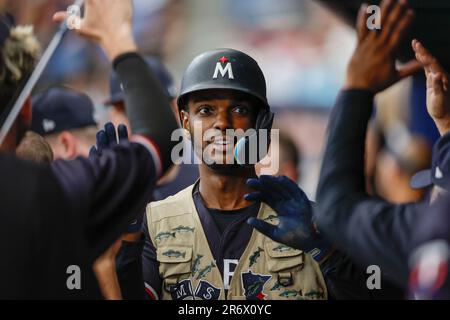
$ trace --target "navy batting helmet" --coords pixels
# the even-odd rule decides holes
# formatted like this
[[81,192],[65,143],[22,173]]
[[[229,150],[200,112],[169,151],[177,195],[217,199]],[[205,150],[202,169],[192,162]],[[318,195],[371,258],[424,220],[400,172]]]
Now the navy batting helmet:
[[266,94],[266,82],[263,73],[255,60],[243,52],[231,49],[216,49],[201,54],[192,61],[186,70],[182,80],[181,91],[178,100],[178,105],[181,110],[187,103],[187,96],[191,93],[204,90],[215,89],[230,89],[242,92],[250,95],[258,99],[265,108],[269,109]]
[[[232,49],[215,49],[199,55],[192,61],[185,72],[182,80],[181,91],[177,103],[180,110],[186,107],[189,94],[203,90],[220,89],[229,89],[248,94],[260,102],[260,111],[258,113],[255,130],[266,129],[268,137],[266,139],[267,143],[270,144],[270,131],[272,127],[274,115],[270,111],[270,107],[267,100],[266,91],[266,83],[264,75],[257,62],[245,53]],[[238,163],[245,165],[249,164],[253,165],[254,161],[249,161],[250,142],[253,136],[248,136],[243,138],[236,144],[235,151],[235,157]],[[258,157],[255,159],[258,161],[266,154],[258,152]],[[259,141],[259,135],[254,134],[255,141]],[[268,145],[266,145],[264,150],[268,150]]]

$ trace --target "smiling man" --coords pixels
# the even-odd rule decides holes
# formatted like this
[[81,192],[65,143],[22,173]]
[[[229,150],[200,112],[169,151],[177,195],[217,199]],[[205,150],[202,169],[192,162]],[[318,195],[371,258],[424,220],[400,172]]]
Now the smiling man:
[[[200,178],[196,183],[172,197],[148,205],[144,230],[146,237],[143,256],[143,270],[146,289],[151,298],[170,299],[248,299],[252,300],[275,299],[327,299],[327,291],[319,266],[308,254],[277,243],[253,229],[246,221],[251,216],[276,222],[276,214],[268,205],[243,199],[252,190],[246,185],[247,179],[256,177],[253,158],[258,160],[263,157],[253,154],[268,149],[268,139],[260,138],[270,132],[273,118],[266,96],[266,85],[264,75],[255,60],[241,52],[229,49],[211,50],[195,58],[185,72],[178,104],[182,125],[187,135],[193,142],[196,155],[202,160],[199,166]],[[264,133],[240,139],[235,149],[236,136],[234,132],[249,132]],[[251,141],[259,142],[258,148],[251,148]],[[242,159],[247,159],[248,163],[242,163]]]

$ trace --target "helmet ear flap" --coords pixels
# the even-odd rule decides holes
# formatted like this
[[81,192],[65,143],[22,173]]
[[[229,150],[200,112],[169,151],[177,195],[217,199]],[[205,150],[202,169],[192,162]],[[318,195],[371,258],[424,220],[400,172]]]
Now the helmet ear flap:
[[273,125],[274,115],[271,111],[266,108],[261,108],[259,112],[258,113],[256,123],[256,128],[257,130],[262,129],[266,129],[269,131],[271,130]]
[[[273,123],[274,118],[274,114],[266,108],[261,108],[257,115],[256,126],[256,133],[252,134],[252,135],[241,138],[236,144],[234,152],[234,156],[237,163],[243,166],[252,166],[263,159],[267,154],[270,146],[271,140],[271,131]],[[256,162],[251,160],[252,158],[250,152],[257,152]],[[257,146],[256,150],[255,148],[251,149],[252,145],[254,146],[255,142]],[[260,130],[266,130],[263,132]]]

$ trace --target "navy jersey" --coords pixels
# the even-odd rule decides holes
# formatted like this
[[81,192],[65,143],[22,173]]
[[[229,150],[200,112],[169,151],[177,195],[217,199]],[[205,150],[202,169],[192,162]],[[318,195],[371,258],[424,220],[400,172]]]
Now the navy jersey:
[[[99,156],[94,156],[88,159],[80,158],[70,161],[58,161],[50,165],[37,165],[19,160],[8,156],[0,155],[0,175],[2,179],[0,186],[1,221],[0,228],[0,247],[3,263],[0,264],[0,298],[9,299],[67,299],[78,298],[89,299],[101,297],[95,277],[92,271],[92,262],[117,239],[127,226],[144,208],[156,179],[154,159],[143,145],[133,144],[118,145]],[[70,290],[67,285],[67,280],[70,275],[67,271],[70,266],[77,266],[81,272],[81,289]]]
[[364,168],[365,136],[368,121],[372,113],[373,101],[373,94],[365,90],[346,90],[341,92],[330,120],[327,146],[324,155],[317,194],[317,210],[315,210],[315,217],[319,227],[340,249],[349,254],[352,259],[362,265],[375,265],[380,267],[383,274],[394,283],[406,288],[408,273],[407,260],[411,241],[412,229],[420,213],[428,207],[427,203],[400,204],[396,205],[379,198],[369,196],[365,191]]

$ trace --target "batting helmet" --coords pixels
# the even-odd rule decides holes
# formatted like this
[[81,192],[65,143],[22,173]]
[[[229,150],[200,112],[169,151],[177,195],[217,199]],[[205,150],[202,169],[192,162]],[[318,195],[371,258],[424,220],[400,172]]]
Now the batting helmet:
[[[249,95],[257,99],[260,103],[260,109],[258,113],[256,124],[256,129],[266,129],[268,136],[266,140],[270,145],[270,130],[272,126],[274,115],[270,111],[270,107],[267,100],[266,93],[266,82],[262,71],[255,60],[246,54],[237,50],[231,49],[216,49],[204,53],[196,57],[190,64],[185,72],[182,80],[181,91],[177,102],[180,110],[184,108],[187,104],[187,98],[189,94],[203,90],[218,89],[229,89],[238,91]],[[249,157],[250,143],[252,136],[243,137],[236,145],[235,150],[235,157],[238,163],[244,165],[253,165],[254,163],[248,159]],[[265,155],[258,152],[258,156],[256,160],[258,161]],[[253,134],[254,138],[259,142],[259,135]],[[268,145],[264,148],[268,150]]]
[[191,93],[204,90],[215,89],[230,89],[242,92],[250,95],[258,99],[265,108],[269,109],[266,94],[266,83],[265,78],[260,68],[255,60],[243,52],[231,49],[216,49],[204,53],[196,57],[190,64],[185,72],[182,80],[181,91],[178,100],[178,105],[181,110],[187,103],[187,96]]

